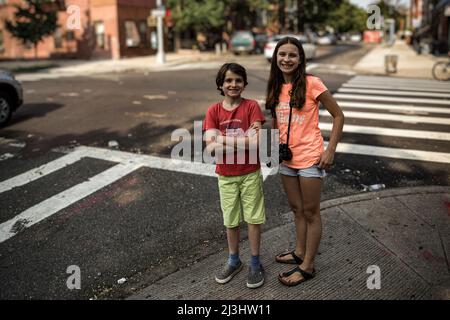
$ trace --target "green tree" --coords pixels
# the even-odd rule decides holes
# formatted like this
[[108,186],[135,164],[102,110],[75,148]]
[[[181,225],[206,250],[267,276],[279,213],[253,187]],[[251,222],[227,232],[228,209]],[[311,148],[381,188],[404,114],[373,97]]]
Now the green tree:
[[[225,13],[227,20],[233,22],[233,29],[252,29],[256,24],[257,14],[259,10],[268,8],[268,0],[223,0],[225,4]],[[233,31],[231,30],[227,30],[228,32]]]
[[7,20],[5,22],[6,29],[10,32],[12,36],[20,40],[24,45],[31,44],[34,46],[35,58],[37,57],[37,44],[46,36],[53,34],[57,28],[57,12],[55,11],[44,9],[45,3],[50,2],[47,0],[25,0],[26,4],[26,8],[19,5],[15,5],[16,9],[14,22]]
[[400,20],[405,17],[398,11],[397,7],[399,2],[396,0],[395,1],[391,0],[378,0],[380,1],[376,1],[373,3],[380,7],[381,15],[385,18],[383,19],[387,19],[389,18],[394,19],[396,25],[396,29],[398,29],[400,24]]
[[339,7],[335,10],[329,15],[328,24],[332,27],[339,32],[345,32],[354,31],[361,32],[365,30],[366,28],[367,13],[365,10],[350,3],[349,0],[344,0]]
[[[339,7],[343,0],[303,0],[303,5],[304,11],[299,13],[299,19],[303,20],[303,24],[306,24],[314,27],[315,28],[321,28],[328,24],[330,20],[330,15]],[[301,31],[303,27],[301,23],[298,24]]]
[[224,1],[208,0],[169,0],[168,5],[171,9],[174,22],[174,30],[177,32],[182,32],[191,29],[197,31],[205,31],[216,28],[222,27],[225,23],[224,13],[225,7]]
[[[169,0],[168,5],[171,9],[174,22],[174,31],[181,32],[191,29],[197,31],[208,31],[212,29],[222,29],[225,25],[226,21],[232,21],[236,23],[244,22],[245,26],[250,28],[257,10],[267,7],[268,0]],[[239,25],[233,27],[240,28],[243,26]]]

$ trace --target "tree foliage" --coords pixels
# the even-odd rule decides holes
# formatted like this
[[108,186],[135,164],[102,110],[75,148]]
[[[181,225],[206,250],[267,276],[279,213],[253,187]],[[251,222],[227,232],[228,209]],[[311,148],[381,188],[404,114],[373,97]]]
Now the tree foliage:
[[24,44],[33,44],[35,48],[40,41],[46,36],[53,34],[57,28],[57,11],[45,10],[45,4],[49,1],[43,0],[25,0],[26,6],[15,5],[16,9],[14,22],[7,20],[5,22],[6,29],[10,32],[12,36],[20,40]]
[[[303,24],[313,25],[315,28],[319,28],[325,25],[330,21],[330,17],[335,10],[339,7],[343,0],[303,0],[303,5],[304,9],[303,16]],[[298,13],[301,14],[301,12]]]
[[380,8],[381,14],[384,18],[384,19],[388,19],[389,18],[394,19],[397,28],[399,27],[400,21],[401,20],[403,16],[399,11],[397,8],[398,6],[398,1],[380,0],[379,1],[375,1],[375,4]]
[[168,0],[168,5],[171,9],[172,15],[175,25],[174,27],[175,31],[181,32],[191,28],[197,31],[204,31],[213,28],[217,28],[222,26],[225,24],[224,13],[225,6],[223,1],[207,0]]
[[365,30],[366,28],[367,12],[363,9],[352,4],[348,0],[344,0],[338,8],[330,14],[328,21],[329,25],[339,32],[347,32],[354,31],[361,32]]
[[233,17],[238,17],[243,20],[250,18],[254,15],[257,9],[264,8],[267,4],[267,0],[168,0],[168,6],[171,10],[175,26],[175,31],[180,32],[190,29],[197,31],[205,31],[213,29],[219,29],[224,27],[228,19],[233,19]]

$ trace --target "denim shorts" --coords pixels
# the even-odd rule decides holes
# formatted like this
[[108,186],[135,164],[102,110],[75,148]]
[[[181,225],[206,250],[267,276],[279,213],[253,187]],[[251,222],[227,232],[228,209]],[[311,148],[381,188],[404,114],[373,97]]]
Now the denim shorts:
[[298,176],[310,178],[323,178],[327,175],[324,169],[320,169],[317,164],[314,165],[308,168],[300,169],[291,168],[281,163],[279,167],[279,170],[280,174],[288,176],[292,176],[294,177]]

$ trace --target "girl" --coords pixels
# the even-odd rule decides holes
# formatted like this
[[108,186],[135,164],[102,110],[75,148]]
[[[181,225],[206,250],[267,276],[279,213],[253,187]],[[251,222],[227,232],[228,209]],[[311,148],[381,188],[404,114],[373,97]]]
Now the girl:
[[[342,133],[344,121],[344,114],[328,90],[319,78],[306,73],[306,63],[304,50],[300,42],[292,37],[285,37],[278,42],[273,54],[267,92],[266,108],[271,110],[273,118],[273,128],[280,129],[280,143],[287,143],[287,135],[290,110],[292,108],[290,119],[290,131],[288,144],[293,158],[280,164],[280,172],[283,186],[287,196],[289,204],[295,216],[296,238],[296,246],[294,250],[276,255],[276,261],[280,263],[294,264],[298,265],[289,271],[279,274],[278,278],[284,285],[293,286],[315,277],[314,261],[320,242],[322,231],[320,212],[320,198],[323,178],[326,170],[333,164],[335,150]],[[328,146],[324,151],[323,139],[318,124],[319,117],[318,113],[319,109],[318,102],[322,104],[333,117],[333,125]]]

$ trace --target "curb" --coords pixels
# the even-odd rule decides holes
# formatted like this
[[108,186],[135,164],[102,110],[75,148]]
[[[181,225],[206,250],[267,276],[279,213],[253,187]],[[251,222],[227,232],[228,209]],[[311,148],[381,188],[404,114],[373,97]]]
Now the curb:
[[423,186],[419,187],[412,187],[398,188],[367,193],[360,194],[334,199],[332,199],[321,202],[321,211],[334,207],[346,204],[363,201],[379,199],[393,197],[402,195],[425,194],[431,194],[446,193],[450,194],[450,186]]

